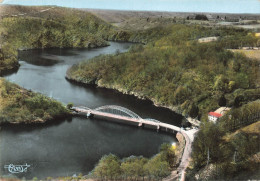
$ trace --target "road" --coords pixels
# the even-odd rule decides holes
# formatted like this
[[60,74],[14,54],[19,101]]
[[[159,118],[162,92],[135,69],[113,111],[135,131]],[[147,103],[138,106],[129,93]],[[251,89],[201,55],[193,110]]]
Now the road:
[[192,144],[194,140],[195,135],[198,130],[199,129],[192,129],[187,131],[183,130],[182,129],[180,133],[184,136],[186,144],[185,143],[185,148],[182,157],[181,162],[179,166],[176,170],[172,171],[171,175],[163,180],[165,181],[169,181],[176,180],[184,181],[185,179],[186,170],[189,164],[190,160],[190,158],[192,150]]

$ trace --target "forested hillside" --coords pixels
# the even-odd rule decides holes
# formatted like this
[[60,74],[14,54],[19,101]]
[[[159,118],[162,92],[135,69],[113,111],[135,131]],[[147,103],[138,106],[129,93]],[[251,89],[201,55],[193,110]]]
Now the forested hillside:
[[69,114],[69,110],[62,105],[62,104],[43,95],[26,90],[14,84],[9,82],[2,78],[0,78],[0,124],[7,123],[35,123],[39,122],[41,123],[56,118],[63,117]]
[[74,9],[57,7],[52,8],[48,7],[43,8],[37,7],[39,8],[34,7],[29,11],[30,7],[16,6],[12,7],[4,6],[0,9],[10,8],[14,10],[9,12],[1,13],[0,30],[0,44],[2,48],[0,54],[0,65],[1,63],[0,73],[7,69],[17,68],[18,63],[17,60],[17,55],[16,51],[20,49],[24,50],[34,48],[51,48],[56,47],[60,48],[69,47],[82,47],[89,48],[107,46],[108,44],[107,40],[111,34],[115,34],[112,26],[89,13]]
[[[234,103],[235,97],[239,95],[243,96],[243,92],[248,89],[252,89],[253,94],[256,84],[259,63],[240,54],[230,52],[224,48],[238,47],[242,40],[244,44],[251,45],[257,43],[258,39],[254,37],[254,34],[239,29],[217,28],[206,28],[199,26],[174,25],[166,27],[159,27],[145,31],[132,33],[128,38],[135,37],[142,37],[150,42],[146,45],[135,45],[126,53],[114,55],[100,56],[91,60],[72,66],[67,73],[67,78],[76,81],[89,84],[97,84],[98,86],[117,89],[123,92],[133,94],[153,100],[157,104],[169,107],[174,107],[185,115],[189,115],[193,117],[201,116],[205,113],[218,107],[219,99],[222,97],[228,98],[227,105],[231,107]],[[198,43],[197,39],[206,36],[219,36],[219,40],[215,42],[205,43]]]
[[61,47],[94,47],[108,45],[103,39],[107,39],[111,29],[111,26],[103,21],[94,16],[89,13],[84,12],[77,10],[66,8],[55,7],[40,13],[36,13],[28,14],[21,16],[10,16],[4,17],[1,21],[1,26],[3,30],[2,34],[4,42],[7,41],[13,44],[18,48],[38,48]]

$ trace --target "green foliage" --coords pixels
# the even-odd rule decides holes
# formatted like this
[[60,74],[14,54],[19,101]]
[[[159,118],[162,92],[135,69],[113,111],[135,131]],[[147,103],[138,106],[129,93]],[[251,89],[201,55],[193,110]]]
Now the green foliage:
[[199,168],[207,163],[208,153],[209,151],[210,157],[210,161],[213,162],[221,161],[222,157],[224,159],[221,154],[221,150],[222,146],[221,143],[222,141],[222,137],[224,134],[223,130],[219,129],[216,125],[210,122],[205,122],[196,136],[193,144],[193,148],[192,157],[195,167]]
[[151,159],[148,162],[145,166],[145,168],[147,171],[149,177],[157,179],[161,179],[169,175],[170,173],[170,167],[167,161],[162,161],[161,157],[158,155],[156,156],[155,156]]
[[191,116],[189,117],[196,118],[197,117],[199,113],[199,109],[197,105],[193,102],[189,107],[188,110],[188,114]]
[[122,160],[121,167],[121,168],[123,175],[124,179],[129,179],[129,177],[132,181],[132,178],[137,179],[140,177],[144,177],[146,175],[146,171],[144,167],[144,166],[148,161],[148,159],[142,157],[138,157],[132,156]]
[[[3,17],[0,22],[1,30],[0,41],[0,75],[10,70],[17,69],[19,66],[17,58],[17,49],[21,49],[24,50],[34,48],[51,48],[56,47],[60,48],[69,47],[85,47],[90,48],[103,46],[107,46],[109,44],[105,40],[116,33],[113,27],[95,16],[87,12],[66,8],[56,7],[43,13],[26,13],[22,16],[10,17]],[[22,9],[26,7],[19,7]]]
[[[244,104],[244,105],[238,108],[234,108],[227,113],[215,124],[208,122],[204,122],[196,136],[193,144],[192,161],[193,159],[194,168],[192,169],[196,170],[206,166],[207,163],[212,163],[215,167],[213,173],[211,173],[210,179],[218,180],[221,179],[233,178],[241,172],[250,172],[256,170],[255,166],[257,165],[257,162],[251,157],[255,154],[259,153],[259,134],[256,127],[256,131],[249,130],[248,127],[246,131],[243,127],[255,122],[259,121],[260,117],[260,104],[259,100]],[[250,125],[251,127],[258,126],[258,124],[254,125]],[[243,128],[242,130],[236,130],[240,128]]]
[[102,179],[114,179],[118,178],[121,172],[120,165],[120,160],[115,155],[111,154],[110,154],[102,157],[98,164],[93,171],[95,176]]
[[208,20],[207,16],[202,14],[199,14],[195,16],[195,20]]
[[220,76],[216,76],[216,80],[214,84],[214,88],[213,86],[214,89],[219,91],[226,92],[228,89],[229,80],[222,75],[218,75]]
[[9,122],[14,123],[25,122],[44,121],[51,120],[55,118],[64,116],[70,113],[62,104],[57,101],[47,97],[40,94],[25,90],[18,86],[9,82],[4,79],[0,79],[1,90],[0,95],[0,101],[1,105],[0,110],[0,124],[4,122]]
[[66,107],[68,108],[66,109],[71,109],[73,107],[73,103],[68,103]]
[[[4,73],[9,70],[16,68],[20,67],[19,66],[17,59],[17,52],[15,48],[9,44],[7,43],[4,43],[0,49],[0,75]],[[0,44],[1,46],[1,41]]]
[[8,33],[5,38],[9,43],[18,48],[39,48],[62,47],[94,47],[108,45],[102,38],[99,34],[107,34],[110,30],[110,26],[101,21],[95,22],[96,18],[86,12],[83,16],[84,17],[76,16],[75,12],[69,16],[65,16],[64,19],[57,18],[52,20],[43,18],[24,17],[20,17],[4,18],[1,23]]
[[[221,127],[225,128],[226,131],[232,131],[234,130],[250,124],[259,120],[260,118],[260,101],[258,100],[256,101],[254,101],[247,104],[245,104],[240,107],[234,108],[222,117],[219,123]],[[239,104],[240,105],[241,103],[240,97],[236,97],[235,104]]]
[[137,180],[141,179],[143,180],[147,178],[156,180],[161,179],[169,175],[171,166],[173,166],[174,159],[175,157],[173,147],[169,144],[162,144],[161,146],[160,153],[149,159],[143,157],[139,157],[131,156],[120,161],[119,158],[112,154],[106,155],[102,157],[92,172],[91,177],[97,178],[103,180],[111,179],[130,180]]
[[218,104],[221,108],[222,107],[226,106],[227,102],[227,101],[224,94],[220,97]]
[[165,143],[161,145],[160,151],[161,159],[162,161],[166,161],[169,165],[171,167],[175,166],[174,165],[175,156],[175,152],[173,146],[169,144]]
[[[119,87],[129,92],[131,91],[148,98],[159,104],[169,106],[181,106],[181,111],[185,114],[192,114],[193,118],[198,115],[202,115],[218,107],[219,97],[223,94],[231,94],[239,89],[254,89],[257,78],[258,62],[248,59],[240,54],[236,54],[224,49],[222,44],[224,40],[202,44],[194,40],[200,37],[217,35],[224,38],[230,36],[247,37],[247,31],[228,28],[208,28],[197,26],[173,25],[171,26],[149,29],[145,31],[135,32],[131,32],[130,40],[134,37],[141,41],[149,42],[145,46],[141,45],[134,45],[129,52],[120,54],[116,56],[101,56],[97,57],[92,60],[80,63],[72,67],[67,73],[67,77],[74,80],[85,83],[95,83],[101,84],[106,87]],[[235,98],[231,96],[231,100],[228,99],[228,103],[232,105]]]

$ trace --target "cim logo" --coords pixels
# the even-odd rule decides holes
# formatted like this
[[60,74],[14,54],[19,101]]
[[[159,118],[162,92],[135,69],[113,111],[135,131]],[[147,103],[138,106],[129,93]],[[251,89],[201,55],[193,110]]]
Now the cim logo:
[[25,165],[15,165],[13,164],[5,165],[4,168],[9,169],[7,170],[11,173],[22,173],[27,172],[28,167],[29,167],[31,166],[26,163]]

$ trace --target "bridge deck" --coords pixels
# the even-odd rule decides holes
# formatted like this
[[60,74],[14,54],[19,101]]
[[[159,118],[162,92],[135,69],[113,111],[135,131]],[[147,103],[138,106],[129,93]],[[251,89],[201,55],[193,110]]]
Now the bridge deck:
[[161,127],[174,130],[175,131],[180,132],[181,130],[182,129],[176,126],[165,123],[159,122],[155,122],[143,119],[140,119],[128,117],[114,114],[110,113],[103,112],[90,109],[79,108],[77,107],[73,107],[73,111],[74,110],[78,112],[84,113],[86,114],[91,113],[91,114],[103,117],[111,118],[116,119],[132,122],[137,123],[141,123],[147,125],[155,126],[157,127]]

